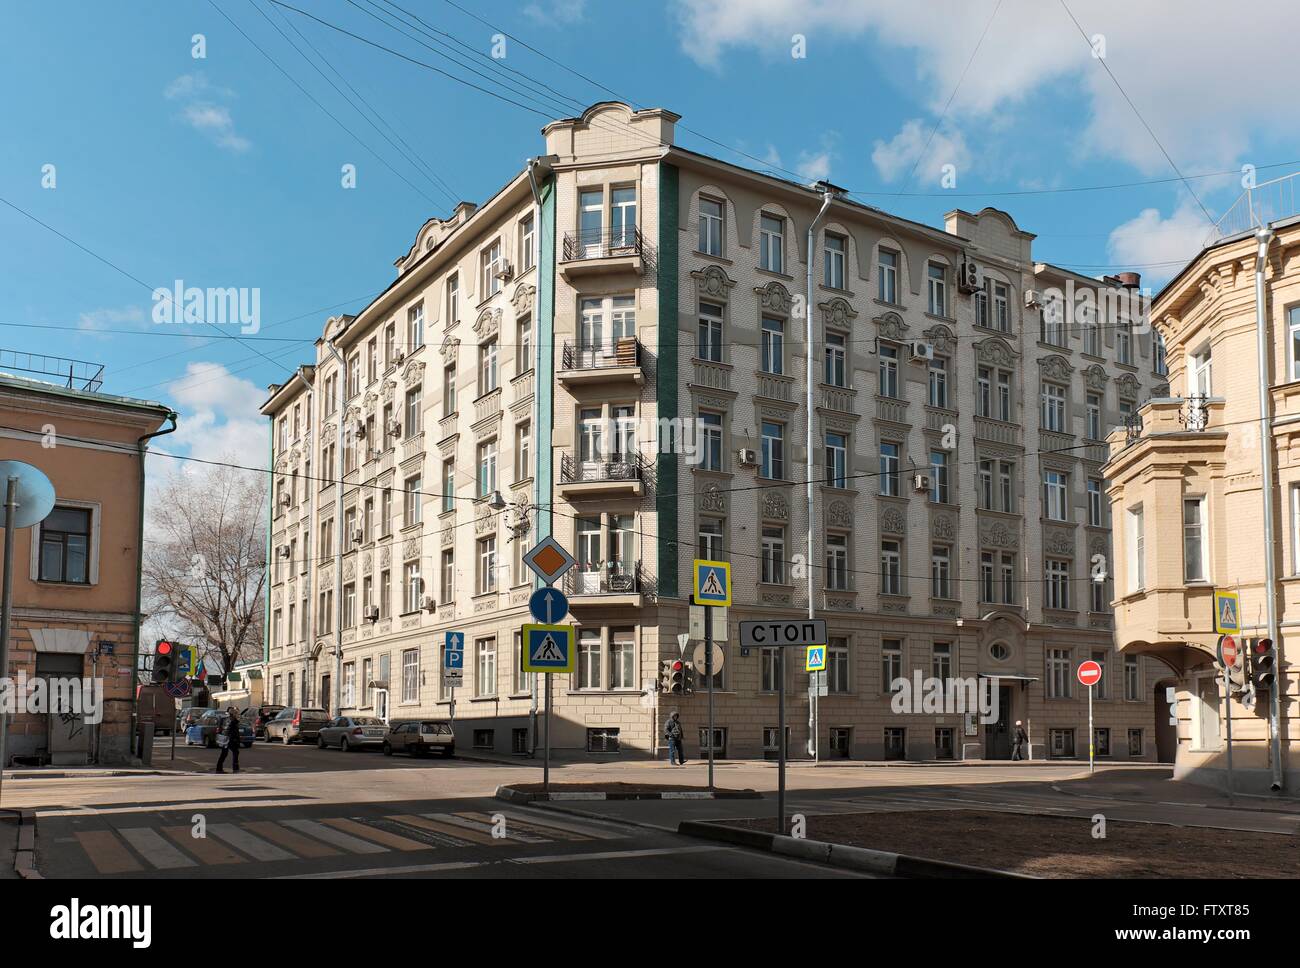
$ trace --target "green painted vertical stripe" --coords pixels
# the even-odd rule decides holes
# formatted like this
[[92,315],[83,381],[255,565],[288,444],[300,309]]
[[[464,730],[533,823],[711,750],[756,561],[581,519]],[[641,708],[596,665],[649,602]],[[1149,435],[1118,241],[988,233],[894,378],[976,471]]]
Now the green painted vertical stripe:
[[[658,417],[662,419],[679,417],[678,333],[679,329],[678,252],[679,225],[678,214],[679,172],[676,166],[660,162],[659,168],[659,230],[657,268],[659,301],[657,379]],[[658,589],[659,596],[676,597],[678,593],[678,558],[676,537],[678,533],[678,461],[675,453],[657,455]]]
[[539,540],[553,533],[554,468],[553,436],[555,369],[554,361],[555,337],[554,321],[556,249],[556,180],[553,176],[538,188],[541,199],[536,323],[539,357],[538,371],[534,376],[534,391],[537,395],[538,426],[534,428],[537,467],[534,502],[539,508],[537,515],[537,535]]

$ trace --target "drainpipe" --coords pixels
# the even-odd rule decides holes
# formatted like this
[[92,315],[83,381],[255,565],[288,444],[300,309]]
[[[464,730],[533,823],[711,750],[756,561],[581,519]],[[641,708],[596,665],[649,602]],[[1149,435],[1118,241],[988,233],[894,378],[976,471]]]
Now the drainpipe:
[[129,738],[129,748],[134,756],[138,722],[138,689],[140,644],[139,639],[142,621],[141,609],[142,605],[143,557],[145,502],[145,468],[146,444],[151,439],[176,432],[178,416],[176,412],[170,411],[165,415],[171,426],[137,438],[137,450],[139,458],[139,523],[137,555],[136,602],[133,618],[133,650],[131,693],[132,699]]
[[344,358],[331,339],[326,339],[325,344],[338,365],[338,379],[336,385],[336,408],[338,431],[336,447],[335,478],[336,493],[335,498],[335,572],[334,581],[336,619],[334,632],[335,642],[334,654],[335,660],[332,686],[334,715],[339,715],[341,704],[342,672],[342,626],[343,620],[342,565],[344,535],[343,524],[343,510],[344,408],[344,382],[347,376]]
[[[813,427],[815,420],[813,383],[814,376],[813,329],[813,296],[816,229],[834,198],[834,192],[829,188],[824,188],[821,208],[809,226],[807,234],[805,323],[806,401],[806,457],[805,466],[807,513],[807,543],[808,619],[815,619],[814,574],[814,528],[815,524]],[[817,689],[810,689],[808,753],[815,761],[818,756]],[[784,667],[780,688],[785,689]],[[784,737],[779,737],[777,741],[784,743]],[[781,660],[784,666],[784,649]]]
[[[1266,608],[1268,635],[1274,642],[1280,657],[1281,651],[1276,601],[1278,591],[1276,575],[1274,521],[1273,515],[1274,461],[1272,433],[1271,374],[1269,367],[1269,336],[1272,330],[1268,325],[1265,283],[1265,272],[1268,248],[1274,237],[1273,229],[1262,225],[1256,232],[1257,250],[1255,273],[1255,298],[1260,411],[1259,426],[1265,553]],[[1281,759],[1280,724],[1280,693],[1286,685],[1279,660],[1278,673],[1270,697],[1270,757],[1272,778],[1270,789],[1277,793],[1284,789],[1284,774]]]
[[[307,553],[307,549],[314,548],[314,541],[318,528],[318,513],[317,502],[318,488],[315,481],[308,480],[304,482],[308,495],[308,515],[309,527],[307,539],[303,543],[307,567],[305,583],[305,594],[308,635],[304,644],[306,653],[310,656],[317,633],[316,616],[314,607],[316,591],[314,586],[316,554]],[[311,413],[315,413],[315,392],[314,385],[307,391],[307,405]],[[318,441],[322,433],[317,424],[313,448]],[[319,469],[319,462],[312,460],[312,466]]]

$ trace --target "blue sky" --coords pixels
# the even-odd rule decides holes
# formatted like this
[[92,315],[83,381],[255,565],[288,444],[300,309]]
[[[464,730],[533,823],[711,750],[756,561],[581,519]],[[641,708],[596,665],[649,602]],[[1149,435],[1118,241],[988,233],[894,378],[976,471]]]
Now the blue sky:
[[[1261,165],[1260,180],[1299,169],[1300,150],[1299,108],[1284,74],[1300,12],[1277,0],[1255,4],[1249,31],[1231,6],[1202,0],[1136,3],[1107,0],[914,0],[908,4],[877,0],[534,0],[480,4],[465,0],[397,0],[491,80],[477,76],[368,15],[382,0],[285,0],[315,16],[537,109],[524,110],[263,0],[142,0],[112,4],[52,0],[39,4],[7,3],[0,70],[5,138],[0,139],[0,196],[116,266],[117,270],[0,203],[0,322],[29,326],[0,326],[0,347],[102,362],[106,391],[163,400],[182,411],[182,433],[168,443],[179,452],[212,458],[263,454],[265,428],[256,410],[265,388],[305,360],[327,314],[358,309],[393,279],[393,265],[428,215],[446,215],[450,197],[483,201],[542,148],[540,125],[616,93],[641,106],[662,105],[683,115],[679,143],[738,163],[829,179],[888,211],[938,225],[949,208],[1003,207],[1038,238],[1036,256],[1094,274],[1136,266],[1156,286],[1196,251],[1210,223],[1241,191],[1236,173],[1180,183],[1175,177]],[[242,345],[202,327],[152,323],[150,289],[179,279],[194,286],[259,288],[262,339]],[[304,36],[384,119],[371,118],[400,151],[325,82],[347,85],[319,63]],[[1170,181],[1110,191],[1061,190],[1155,179]],[[1147,132],[1102,66],[1104,60],[1155,134]],[[504,60],[488,62],[497,31],[506,33]],[[344,164],[356,165],[357,188],[340,186]],[[281,67],[337,118],[333,120],[280,71]],[[194,34],[205,36],[206,58],[191,56]],[[947,164],[955,166],[955,188],[939,181]],[[54,166],[54,188],[41,185],[46,165]],[[219,10],[271,55],[268,61]]]

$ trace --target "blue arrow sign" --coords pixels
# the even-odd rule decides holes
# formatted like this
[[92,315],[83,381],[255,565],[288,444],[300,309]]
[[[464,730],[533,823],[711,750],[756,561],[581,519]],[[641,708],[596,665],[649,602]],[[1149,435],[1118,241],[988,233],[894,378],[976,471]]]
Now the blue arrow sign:
[[445,650],[448,652],[464,650],[464,633],[460,631],[447,631],[445,634]]
[[536,621],[543,624],[552,625],[563,620],[568,613],[569,603],[567,597],[559,590],[552,587],[546,587],[537,590],[530,596],[529,603],[530,612]]

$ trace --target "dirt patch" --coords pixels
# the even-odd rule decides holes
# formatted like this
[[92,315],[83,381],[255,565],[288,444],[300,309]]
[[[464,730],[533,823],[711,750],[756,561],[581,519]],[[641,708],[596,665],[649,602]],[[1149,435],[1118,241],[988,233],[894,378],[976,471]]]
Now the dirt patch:
[[[571,782],[567,783],[550,783],[550,792],[586,792],[632,794],[641,794],[671,792],[708,792],[708,788],[699,786],[646,783],[606,782]],[[531,783],[523,784],[511,783],[510,788],[525,793],[542,793],[545,786],[541,783]],[[715,788],[715,793],[720,796],[752,795],[755,791]]]
[[[954,810],[809,816],[807,820],[806,838],[1051,878],[1294,878],[1300,875],[1300,838],[1291,835],[1108,821],[1105,839],[1094,839],[1090,819]],[[775,818],[727,821],[727,825],[773,832]]]

